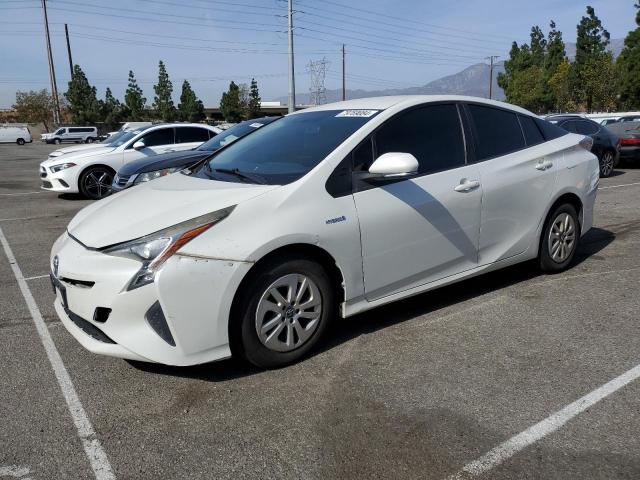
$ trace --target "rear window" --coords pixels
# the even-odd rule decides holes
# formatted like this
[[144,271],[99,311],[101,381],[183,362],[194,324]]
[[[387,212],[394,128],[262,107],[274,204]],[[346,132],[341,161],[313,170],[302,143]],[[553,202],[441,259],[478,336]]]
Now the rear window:
[[525,148],[525,140],[517,118],[516,114],[508,111],[490,107],[471,104],[468,107],[473,121],[475,134],[474,138],[476,146],[476,160],[480,161],[500,156]]
[[599,127],[593,123],[588,121],[579,121],[577,131],[578,129],[578,133],[585,135],[592,135],[598,132],[599,131]]
[[527,146],[531,146],[539,144],[545,141],[544,137],[536,124],[535,120],[532,117],[521,115],[518,116],[524,134]]
[[553,124],[549,121],[544,120],[540,119],[534,119],[534,120],[540,129],[546,141],[561,137],[567,134],[567,131]]

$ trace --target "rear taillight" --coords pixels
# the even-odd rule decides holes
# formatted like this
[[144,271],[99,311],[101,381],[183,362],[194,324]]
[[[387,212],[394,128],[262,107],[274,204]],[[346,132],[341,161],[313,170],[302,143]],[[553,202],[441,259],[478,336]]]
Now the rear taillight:
[[620,144],[621,146],[640,145],[640,138],[621,138],[620,140]]
[[592,138],[587,136],[585,136],[579,143],[580,146],[586,150],[591,151],[593,144],[594,143]]

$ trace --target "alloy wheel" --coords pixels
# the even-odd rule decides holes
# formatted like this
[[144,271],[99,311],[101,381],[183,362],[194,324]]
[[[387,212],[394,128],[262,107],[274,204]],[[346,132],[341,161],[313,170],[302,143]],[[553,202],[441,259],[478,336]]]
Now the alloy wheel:
[[573,217],[566,213],[560,213],[553,222],[549,232],[548,243],[548,248],[549,254],[552,260],[557,263],[563,263],[570,257],[576,244],[576,226]]
[[318,327],[322,313],[322,299],[320,291],[316,283],[307,276],[300,274],[288,274],[278,279],[270,285],[262,295],[257,306],[255,322],[256,332],[261,343],[270,350],[281,352],[288,352],[301,346],[309,340]]
[[601,160],[600,171],[600,175],[603,177],[608,177],[612,173],[614,166],[614,158],[612,152],[605,152]]
[[87,174],[84,179],[84,189],[92,198],[101,198],[108,195],[110,192],[113,178],[111,173],[107,170],[95,169]]

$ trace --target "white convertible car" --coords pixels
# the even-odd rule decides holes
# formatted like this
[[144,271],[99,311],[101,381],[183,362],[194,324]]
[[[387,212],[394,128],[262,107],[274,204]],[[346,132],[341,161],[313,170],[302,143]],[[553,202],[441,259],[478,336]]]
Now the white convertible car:
[[236,355],[266,369],[299,360],[315,346],[331,321],[515,263],[536,259],[544,272],[558,272],[570,267],[582,235],[592,227],[593,210],[599,179],[597,158],[590,152],[591,138],[566,132],[518,107],[477,98],[450,96],[409,96],[362,99],[320,106],[291,114],[224,148],[191,169],[144,184],[88,206],[78,213],[51,250],[51,277],[56,293],[55,307],[66,328],[86,349],[105,355],[175,365],[198,364]]
[[63,152],[53,152],[48,159],[40,164],[41,189],[63,193],[80,193],[89,199],[100,199],[110,194],[112,181],[116,171],[126,163],[158,154],[195,148],[221,131],[216,127],[203,124],[194,124],[179,123],[175,124],[160,124],[135,130],[124,132],[107,142]]

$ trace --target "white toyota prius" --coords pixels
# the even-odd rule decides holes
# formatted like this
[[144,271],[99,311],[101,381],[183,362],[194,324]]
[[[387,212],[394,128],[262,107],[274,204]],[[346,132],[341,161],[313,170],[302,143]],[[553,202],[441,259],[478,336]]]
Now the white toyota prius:
[[194,167],[106,198],[81,210],[51,249],[51,277],[56,293],[55,307],[66,328],[85,347],[94,353],[173,365],[193,365],[237,355],[262,368],[278,367],[300,359],[318,343],[331,321],[486,272],[535,258],[544,272],[558,272],[570,266],[582,235],[591,228],[599,173],[590,138],[566,132],[520,108],[496,101],[454,96],[405,96],[363,99],[325,105],[293,113],[224,148]]

